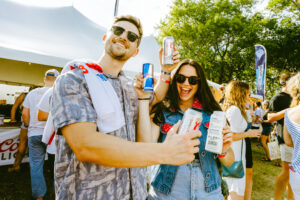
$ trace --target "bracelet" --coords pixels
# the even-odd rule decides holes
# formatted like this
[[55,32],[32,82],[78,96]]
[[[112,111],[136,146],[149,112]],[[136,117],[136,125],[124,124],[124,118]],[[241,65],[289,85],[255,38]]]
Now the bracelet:
[[164,83],[168,83],[169,85],[170,81],[171,80],[168,80],[164,79],[161,75],[160,77],[160,81],[161,79]]
[[167,75],[171,75],[171,72],[168,72],[161,70],[161,74]]
[[138,100],[150,100],[150,97],[146,98],[138,98]]
[[226,151],[223,153],[216,156],[219,158],[223,158],[227,155],[227,151]]

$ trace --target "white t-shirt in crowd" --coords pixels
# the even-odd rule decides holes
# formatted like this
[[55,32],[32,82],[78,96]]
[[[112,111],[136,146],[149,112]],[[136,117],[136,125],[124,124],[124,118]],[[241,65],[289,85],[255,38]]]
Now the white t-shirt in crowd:
[[[243,117],[239,108],[235,106],[231,106],[227,109],[226,114],[226,116],[230,124],[230,128],[232,132],[237,133],[243,133],[246,129],[248,124],[245,118]],[[242,196],[244,195],[245,187],[245,176],[242,178],[237,178],[223,177],[223,179],[227,182],[228,186],[229,192],[235,192],[240,195]],[[242,160],[245,175],[246,163],[245,154],[246,146],[245,141],[243,138],[242,140],[234,141],[232,143],[232,149],[234,153],[235,157],[235,161],[239,161]]]
[[[259,120],[263,120],[264,111],[263,110],[261,107],[258,107],[255,111],[255,119],[256,119],[257,115]],[[255,123],[251,126],[258,127],[259,127],[259,124],[261,123]]]
[[28,108],[30,111],[30,118],[28,130],[28,137],[41,135],[43,134],[43,130],[46,124],[46,122],[44,121],[38,121],[37,116],[38,112],[38,108],[37,106],[43,95],[49,88],[50,87],[45,87],[41,88],[37,88],[33,90],[27,94],[24,101],[23,106],[24,107]]
[[[42,97],[38,105],[38,109],[45,112],[49,113],[50,111],[50,99],[52,95],[53,90],[52,86],[50,89],[46,91],[44,95]],[[53,140],[50,145],[47,146],[47,152],[51,154],[55,154],[56,152],[56,150],[55,141]]]

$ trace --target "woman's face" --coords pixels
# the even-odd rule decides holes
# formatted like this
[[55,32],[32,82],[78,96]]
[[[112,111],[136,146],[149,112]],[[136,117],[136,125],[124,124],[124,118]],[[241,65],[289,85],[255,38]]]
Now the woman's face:
[[179,96],[181,102],[194,101],[194,97],[197,91],[198,87],[199,81],[194,85],[190,84],[188,76],[189,77],[193,77],[199,79],[199,78],[197,75],[196,70],[193,66],[189,65],[186,65],[182,66],[178,74],[180,76],[182,75],[186,77],[183,83],[178,83],[180,82],[176,81],[177,87],[178,92]]

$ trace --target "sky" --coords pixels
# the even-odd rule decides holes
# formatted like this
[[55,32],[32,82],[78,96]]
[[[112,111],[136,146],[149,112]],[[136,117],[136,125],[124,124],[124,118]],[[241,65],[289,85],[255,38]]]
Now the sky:
[[[119,4],[118,15],[125,14],[130,14],[140,18],[143,26],[145,36],[150,35],[155,35],[155,28],[160,22],[169,13],[173,0],[119,0]],[[114,12],[115,0],[42,0],[26,0],[26,3],[34,5],[39,5],[52,4],[52,5],[64,3],[68,4],[72,3],[74,7],[91,20],[105,28],[109,28],[112,23]],[[265,7],[268,0],[257,0],[261,3],[257,10],[262,11]],[[9,93],[9,91],[13,94],[16,89],[10,88],[5,93]],[[25,87],[21,88],[19,92],[28,90]],[[0,84],[0,91],[3,91],[2,84]],[[13,101],[13,96],[11,95],[11,100],[8,101]],[[24,1],[22,0],[11,0],[14,1]],[[1,93],[0,98],[1,100]]]
[[[169,12],[172,4],[173,0],[119,0],[119,5],[118,14],[130,14],[140,18],[143,26],[145,36],[150,35],[155,35],[155,27],[159,24],[161,19],[164,19]],[[73,4],[75,8],[76,8],[85,15],[96,23],[106,28],[110,26],[112,22],[114,13],[115,0],[73,0]],[[259,11],[263,11],[267,4],[269,0],[258,0],[259,4],[255,9]]]
[[[161,19],[163,19],[168,13],[170,9],[170,5],[172,5],[172,0],[119,0],[119,4],[118,15],[126,14],[130,14],[140,18],[143,26],[145,36],[149,35],[154,34],[154,27],[158,25]],[[112,22],[114,13],[115,0],[74,0],[73,3],[74,7],[76,8],[85,15],[92,20],[98,24],[106,28],[110,26]]]

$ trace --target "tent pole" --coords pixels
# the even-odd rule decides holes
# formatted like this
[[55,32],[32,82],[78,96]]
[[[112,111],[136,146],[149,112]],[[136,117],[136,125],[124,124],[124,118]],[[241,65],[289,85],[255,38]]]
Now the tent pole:
[[116,0],[115,3],[114,13],[114,17],[116,17],[118,14],[119,0]]

